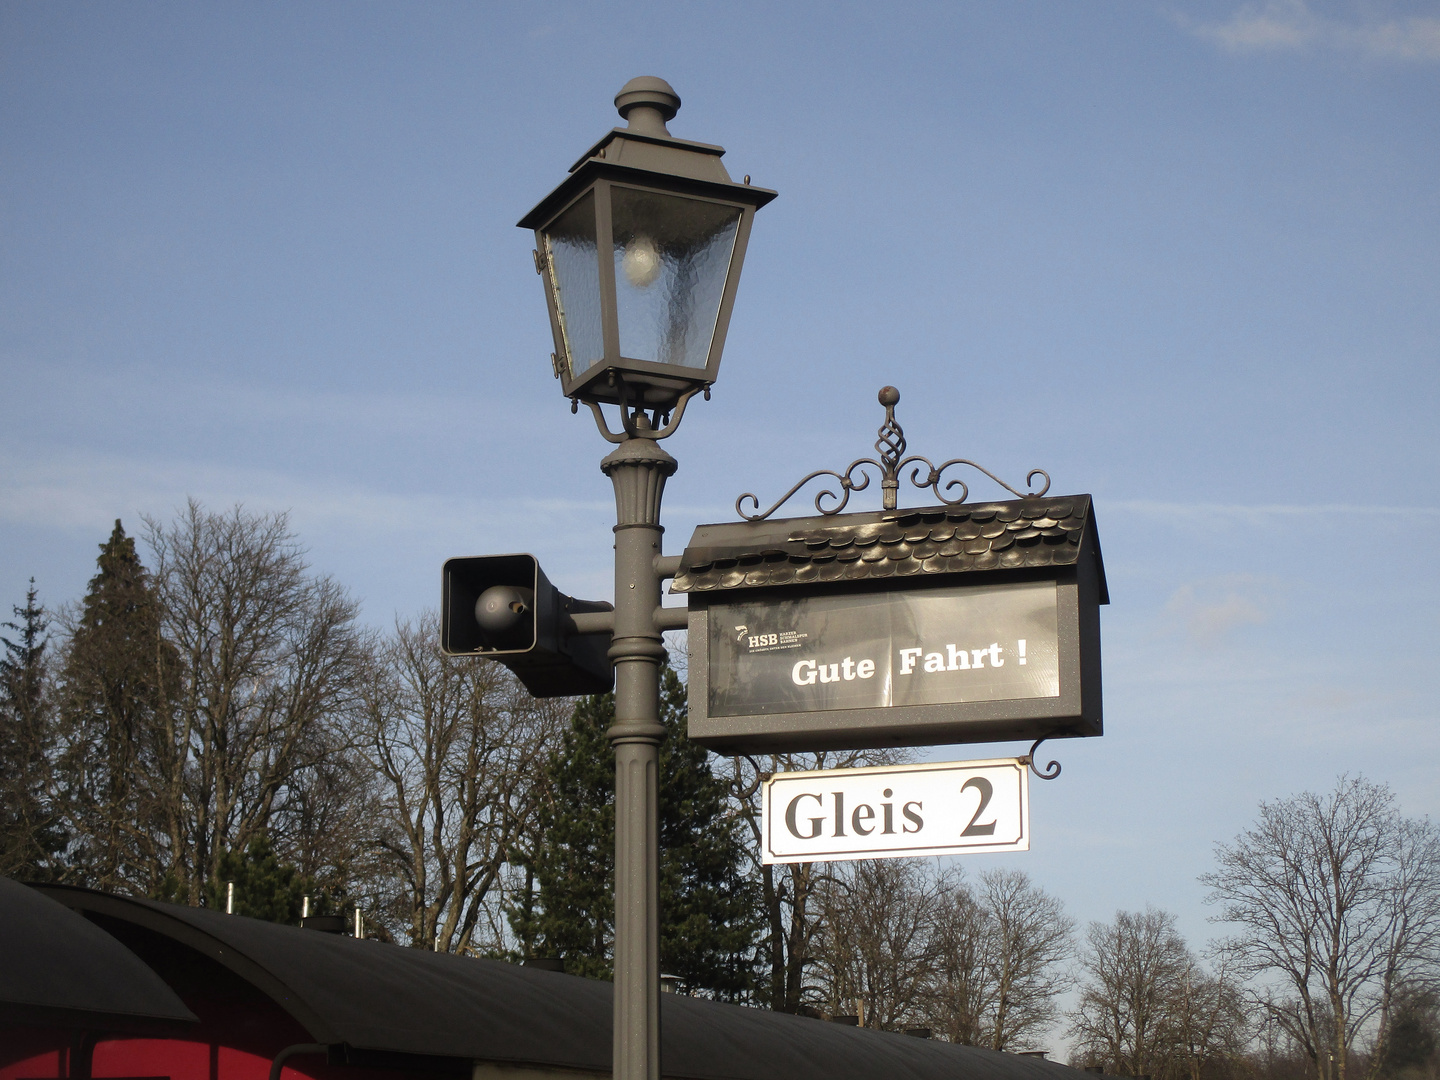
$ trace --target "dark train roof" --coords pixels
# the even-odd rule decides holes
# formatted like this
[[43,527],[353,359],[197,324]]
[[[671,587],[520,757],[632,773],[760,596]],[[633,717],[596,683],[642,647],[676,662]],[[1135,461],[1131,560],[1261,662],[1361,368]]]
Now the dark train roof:
[[1109,603],[1090,496],[1080,495],[751,522],[733,522],[698,526],[681,558],[681,567],[670,588],[673,592],[702,594],[715,590],[839,581],[847,582],[896,576],[954,574],[1071,565],[1093,556],[1103,603]]
[[[78,912],[133,925],[166,936],[219,962],[272,998],[319,1042],[348,1050],[609,1073],[611,1066],[612,985],[498,961],[441,954],[268,923],[207,910],[52,886],[43,891]],[[1041,1059],[856,1028],[667,993],[662,998],[662,1065],[664,1076],[692,1080],[948,1080],[1068,1080],[1076,1070]]]
[[6,878],[0,878],[0,991],[0,1020],[16,1023],[67,1026],[103,1026],[122,1031],[146,1031],[196,1022],[196,1017],[156,973],[113,937],[61,904],[28,887]]

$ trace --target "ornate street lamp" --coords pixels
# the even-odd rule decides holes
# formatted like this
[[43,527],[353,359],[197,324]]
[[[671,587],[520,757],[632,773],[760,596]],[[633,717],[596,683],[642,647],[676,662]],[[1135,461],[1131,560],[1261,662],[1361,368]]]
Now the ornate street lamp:
[[[754,212],[777,193],[732,181],[721,163],[722,147],[673,138],[665,127],[681,103],[669,84],[658,78],[637,78],[626,84],[614,101],[628,126],[605,135],[571,170],[571,175],[518,224],[536,233],[535,265],[544,278],[555,345],[553,368],[575,410],[581,400],[590,406],[602,435],[617,447],[600,463],[616,494],[614,611],[557,611],[553,624],[575,635],[610,633],[607,658],[615,667],[615,724],[607,732],[616,757],[615,971],[613,1077],[617,1080],[659,1080],[658,749],[666,731],[659,720],[659,668],[667,658],[662,631],[687,627],[687,609],[661,606],[661,583],[679,570],[680,558],[662,556],[660,510],[665,482],[677,463],[658,443],[678,428],[687,401],[715,381]],[[483,644],[491,620],[483,585],[530,585],[530,577],[503,582],[486,577],[446,609],[475,612],[475,638]],[[620,405],[622,431],[610,431],[601,405]],[[497,618],[508,627],[508,613],[531,620],[512,598]]]
[[569,176],[518,223],[536,232],[535,268],[543,277],[554,339],[553,370],[571,402],[622,404],[628,431],[632,409],[653,409],[658,428],[697,391],[706,391],[716,378],[754,212],[775,197],[776,192],[732,181],[721,161],[722,147],[674,138],[665,127],[681,105],[679,97],[665,80],[646,76],[629,81],[614,100],[628,127],[610,131],[573,166]]

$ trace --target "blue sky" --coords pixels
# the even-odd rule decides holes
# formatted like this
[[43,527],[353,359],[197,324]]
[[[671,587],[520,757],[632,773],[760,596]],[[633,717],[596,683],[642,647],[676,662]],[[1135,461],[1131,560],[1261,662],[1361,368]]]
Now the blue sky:
[[449,555],[532,550],[567,592],[608,594],[612,493],[597,464],[608,448],[585,415],[572,417],[549,372],[549,330],[520,217],[617,118],[610,99],[632,75],[662,75],[685,100],[673,133],[726,146],[729,169],[781,194],[758,215],[714,401],[696,404],[668,446],[681,462],[666,494],[669,549],[677,552],[696,523],[729,520],[741,491],[774,499],[802,474],[867,454],[882,414],[874,393],[891,382],[912,452],[975,458],[1008,479],[1044,466],[1059,493],[1093,493],[1113,602],[1104,613],[1107,736],[1054,747],[1065,774],[1033,790],[1034,849],[1014,859],[1086,920],[1153,903],[1174,910],[1195,945],[1213,935],[1196,877],[1265,799],[1328,786],[1345,770],[1393,784],[1407,812],[1440,814],[1436,709],[1437,364],[1440,341],[1440,19],[1432,3],[1125,3],[1076,4],[0,4],[0,356],[6,420],[0,433],[0,604],[18,603],[32,574],[48,605],[78,599],[113,519],[167,518],[184,499],[289,512],[315,567],[345,583],[377,626],[437,604],[440,562]]

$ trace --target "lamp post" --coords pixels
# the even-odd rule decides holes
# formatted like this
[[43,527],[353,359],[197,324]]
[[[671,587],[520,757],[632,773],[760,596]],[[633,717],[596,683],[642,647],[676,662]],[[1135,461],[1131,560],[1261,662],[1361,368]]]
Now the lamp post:
[[[662,556],[660,510],[664,486],[677,463],[658,443],[677,429],[688,401],[714,384],[754,213],[777,193],[731,180],[720,160],[723,148],[671,137],[666,125],[680,107],[679,95],[662,79],[642,76],[627,83],[614,100],[628,127],[614,129],[588,150],[563,181],[518,223],[536,233],[535,265],[544,282],[554,341],[552,368],[575,412],[582,401],[590,408],[603,438],[617,446],[600,464],[616,495],[614,630],[608,655],[615,669],[615,723],[607,733],[616,755],[616,852],[613,1076],[618,1080],[659,1080],[658,748],[665,731],[659,720],[659,667],[666,658],[662,632],[686,626],[685,610],[661,607],[661,581],[677,571],[679,560]],[[621,431],[611,431],[602,408],[618,406]]]

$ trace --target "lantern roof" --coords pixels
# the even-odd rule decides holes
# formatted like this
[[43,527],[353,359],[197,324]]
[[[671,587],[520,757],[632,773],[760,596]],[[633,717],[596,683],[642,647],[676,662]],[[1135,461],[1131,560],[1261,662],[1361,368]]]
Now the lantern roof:
[[721,146],[675,138],[664,124],[677,113],[681,101],[665,81],[651,76],[630,80],[615,98],[617,108],[628,121],[628,127],[612,129],[570,167],[570,175],[518,222],[519,228],[540,228],[593,180],[604,177],[653,187],[658,182],[667,189],[734,200],[759,208],[774,199],[779,192],[732,180],[720,159],[726,151]]

